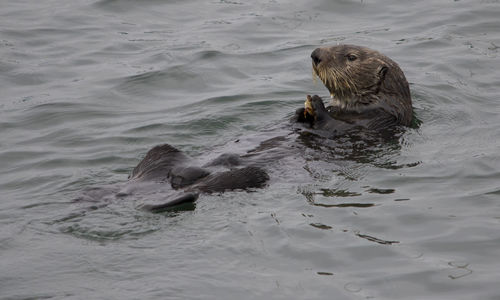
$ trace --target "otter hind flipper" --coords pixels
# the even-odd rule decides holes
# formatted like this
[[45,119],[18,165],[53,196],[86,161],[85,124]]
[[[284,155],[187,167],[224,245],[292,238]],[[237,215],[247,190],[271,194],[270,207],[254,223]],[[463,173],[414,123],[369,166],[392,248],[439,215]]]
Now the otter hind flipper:
[[209,175],[211,173],[207,170],[199,167],[190,166],[186,167],[180,166],[172,168],[169,177],[171,185],[174,189],[179,189],[191,185],[201,179]]
[[219,156],[210,162],[205,164],[203,167],[222,166],[230,168],[236,166],[238,166],[242,164],[242,160],[240,156],[238,154],[230,153],[224,153]]
[[150,150],[148,152],[141,162],[134,168],[129,178],[131,179],[152,180],[165,180],[169,174],[173,167],[180,165],[188,161],[189,157],[176,148],[168,144],[165,144],[156,146]]
[[138,207],[140,209],[154,213],[159,213],[169,211],[190,210],[194,210],[194,203],[198,198],[199,194],[190,192],[183,195],[175,199],[162,204],[145,204]]
[[269,180],[269,176],[266,171],[258,167],[252,166],[246,167],[212,174],[193,186],[192,189],[207,193],[214,193],[232,190],[244,190],[254,188],[261,188],[265,186]]

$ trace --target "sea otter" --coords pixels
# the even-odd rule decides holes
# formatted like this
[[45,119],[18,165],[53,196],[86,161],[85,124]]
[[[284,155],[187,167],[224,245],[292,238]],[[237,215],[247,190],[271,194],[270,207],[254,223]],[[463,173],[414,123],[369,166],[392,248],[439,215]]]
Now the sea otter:
[[[330,92],[333,104],[326,109],[320,96],[307,96],[305,107],[297,110],[293,121],[310,124],[312,128],[335,135],[355,129],[366,129],[378,131],[398,125],[410,125],[412,121],[412,106],[408,84],[402,71],[394,61],[376,51],[363,47],[346,45],[315,49],[311,55],[314,74],[320,78]],[[291,133],[263,141],[259,146],[241,155],[226,153],[207,163],[198,163],[176,148],[168,144],[156,146],[149,151],[144,158],[133,170],[127,184],[118,189],[92,190],[80,198],[91,200],[100,197],[123,197],[134,196],[153,204],[144,204],[139,207],[152,212],[165,211],[197,200],[199,193],[216,193],[232,190],[246,190],[265,187],[270,178],[266,170],[272,163],[291,156],[301,156],[303,152],[296,142],[301,138],[304,145],[310,145],[312,136],[307,134],[298,138]]]
[[[315,129],[326,131],[331,134],[341,134],[353,129],[366,129],[378,131],[398,125],[410,126],[413,117],[411,98],[408,83],[397,63],[380,53],[365,47],[349,45],[340,45],[316,49],[311,53],[313,74],[319,77],[330,92],[332,101],[331,106],[325,108],[322,99],[316,95],[307,97],[304,108],[297,110],[295,121],[308,123]],[[264,168],[268,159],[279,159],[278,155],[287,155],[282,151],[267,151],[271,148],[285,146],[274,141],[264,141],[260,146],[244,155],[224,154],[217,159],[201,167],[193,166],[192,160],[175,148],[167,144],[153,148],[132,172],[131,180],[141,182],[145,181],[168,182],[173,189],[184,191],[181,195],[174,199],[158,205],[146,205],[142,207],[154,212],[163,210],[187,202],[194,202],[200,193],[208,193],[259,188],[264,187],[270,178]],[[217,166],[223,166],[227,169],[215,171],[210,170]],[[260,152],[263,156],[257,157]]]
[[[313,74],[319,77],[331,94],[331,106],[327,107],[328,114],[320,112],[320,122],[304,108],[298,109],[295,116],[295,122],[309,122],[314,129],[327,130],[333,134],[343,133],[351,129],[360,128],[379,130],[397,125],[410,126],[413,116],[411,99],[408,82],[398,64],[386,56],[369,48],[351,45],[340,45],[336,46],[317,48],[311,53]],[[320,98],[316,95],[311,98],[311,104],[321,111]]]

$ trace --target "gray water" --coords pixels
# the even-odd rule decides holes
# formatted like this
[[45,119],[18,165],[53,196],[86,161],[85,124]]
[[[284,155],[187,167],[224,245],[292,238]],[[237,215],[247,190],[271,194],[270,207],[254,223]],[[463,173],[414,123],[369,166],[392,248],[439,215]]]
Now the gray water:
[[[329,1],[282,0],[234,1],[203,0],[163,1],[90,0],[72,1],[53,0],[49,1],[1,1],[0,12],[0,299],[500,299],[500,117],[499,93],[500,79],[500,3],[494,0],[474,1]],[[103,207],[71,202],[83,189],[125,182],[130,171],[153,145],[169,143],[201,160],[228,150],[244,153],[267,137],[289,134],[286,124],[295,109],[302,106],[307,93],[329,97],[323,85],[313,82],[309,55],[318,45],[357,44],[379,50],[399,63],[410,83],[416,115],[423,122],[419,128],[407,130],[394,145],[378,145],[376,151],[353,153],[348,147],[321,155],[321,149],[290,157],[271,166],[271,184],[264,190],[201,196],[194,210],[154,215],[137,209],[134,201],[114,201]]]

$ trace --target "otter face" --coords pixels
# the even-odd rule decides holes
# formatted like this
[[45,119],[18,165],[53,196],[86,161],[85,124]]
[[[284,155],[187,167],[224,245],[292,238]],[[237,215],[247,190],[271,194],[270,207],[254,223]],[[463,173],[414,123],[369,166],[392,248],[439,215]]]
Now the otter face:
[[343,106],[352,105],[367,99],[362,98],[367,95],[373,96],[377,94],[388,70],[395,63],[383,55],[373,50],[363,47],[348,45],[339,45],[330,47],[317,48],[311,53],[313,71],[313,75],[318,76],[330,92],[332,99],[336,99]]

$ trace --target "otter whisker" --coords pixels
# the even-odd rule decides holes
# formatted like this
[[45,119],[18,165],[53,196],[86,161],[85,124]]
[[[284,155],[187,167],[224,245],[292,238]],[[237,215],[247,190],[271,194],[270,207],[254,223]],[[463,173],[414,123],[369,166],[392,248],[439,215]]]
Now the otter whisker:
[[317,79],[318,77],[317,72],[314,67],[314,65],[312,71],[312,76],[313,82],[316,86],[317,83]]

